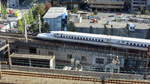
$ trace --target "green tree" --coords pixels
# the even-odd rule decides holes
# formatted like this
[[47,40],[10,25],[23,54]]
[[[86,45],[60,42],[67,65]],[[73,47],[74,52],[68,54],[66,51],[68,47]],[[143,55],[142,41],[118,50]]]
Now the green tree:
[[33,9],[30,9],[28,15],[28,20],[29,18],[28,22],[29,20],[29,24],[31,24],[35,21],[34,16],[32,10]]
[[72,11],[73,13],[77,13],[78,12],[78,8],[73,8]]
[[18,20],[18,33],[24,33],[24,25],[25,27],[23,19],[19,19],[21,20]]
[[73,22],[70,21],[70,23],[69,21],[67,25],[68,31],[72,31],[75,32],[76,30],[76,28]]
[[42,29],[41,27],[42,32],[49,32],[51,30],[49,29],[50,25],[46,22],[43,22],[42,25]]
[[7,9],[5,5],[3,3],[1,7],[2,18],[5,19],[6,19],[7,12],[6,8]]
[[36,13],[41,15],[42,16],[45,14],[46,10],[45,9],[45,5],[44,4],[40,4],[36,6],[35,9]]
[[29,31],[32,32],[38,32],[39,31],[38,26],[39,25],[33,24],[29,27]]

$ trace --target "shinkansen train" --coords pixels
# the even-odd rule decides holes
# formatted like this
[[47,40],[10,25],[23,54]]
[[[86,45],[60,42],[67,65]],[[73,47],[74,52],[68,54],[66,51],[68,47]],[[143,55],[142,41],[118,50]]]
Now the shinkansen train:
[[137,49],[137,48],[142,49],[147,49],[150,44],[150,40],[145,39],[133,38],[126,37],[116,36],[107,35],[97,34],[82,33],[76,32],[60,31],[52,31],[49,33],[41,33],[37,35],[37,38],[48,40],[58,40],[71,42],[84,43],[88,44],[101,45],[106,45],[120,47],[128,47],[132,48],[133,47]]

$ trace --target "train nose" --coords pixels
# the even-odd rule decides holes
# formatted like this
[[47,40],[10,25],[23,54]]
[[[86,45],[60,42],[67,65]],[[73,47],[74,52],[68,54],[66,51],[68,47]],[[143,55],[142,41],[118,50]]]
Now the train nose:
[[40,38],[47,38],[47,33],[40,33],[42,34],[38,34],[37,37]]

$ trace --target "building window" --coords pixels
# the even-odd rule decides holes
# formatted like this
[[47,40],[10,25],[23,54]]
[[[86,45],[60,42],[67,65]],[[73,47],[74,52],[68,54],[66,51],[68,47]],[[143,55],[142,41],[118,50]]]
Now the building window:
[[104,64],[104,59],[102,58],[96,58],[95,62],[98,64]]
[[81,56],[81,60],[83,61],[87,61],[87,58],[85,56]]
[[114,69],[114,73],[117,73],[118,71],[118,69]]
[[110,72],[110,68],[106,68],[106,72]]
[[71,59],[72,57],[72,55],[71,54],[67,54],[67,59]]
[[36,54],[36,48],[34,47],[30,47],[29,50],[30,54]]
[[54,53],[50,51],[49,50],[48,55],[53,56],[54,54]]

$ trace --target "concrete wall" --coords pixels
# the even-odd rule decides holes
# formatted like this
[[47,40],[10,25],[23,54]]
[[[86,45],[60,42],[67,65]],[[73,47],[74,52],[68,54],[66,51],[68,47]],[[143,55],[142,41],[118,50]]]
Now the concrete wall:
[[48,23],[49,25],[49,30],[54,31],[60,31],[62,26],[60,25],[62,25],[61,18],[62,17],[56,17],[58,18],[44,18],[44,21]]
[[[144,68],[143,64],[146,62],[146,58],[145,60],[144,58],[146,54],[143,54],[146,52],[139,51],[136,53],[129,53],[128,50],[123,50],[121,49],[113,50],[110,48],[98,46],[96,46],[92,48],[91,45],[86,45],[86,47],[85,48],[85,44],[77,44],[71,43],[73,44],[69,46],[66,42],[66,44],[63,44],[55,42],[48,41],[48,43],[44,42],[46,43],[39,44],[35,42],[31,43],[29,43],[28,47],[35,47],[36,49],[36,54],[47,55],[54,54],[56,57],[56,65],[71,65],[71,59],[72,58],[76,58],[76,59],[80,60],[82,66],[83,64],[84,68],[84,69],[93,70],[98,69],[103,71],[105,66],[108,64],[112,63],[113,58],[117,56],[119,57],[120,62],[119,66],[122,68],[126,67],[135,67],[136,70],[141,69],[143,69],[138,67],[142,67]],[[25,50],[22,50],[23,45],[26,46],[22,43],[16,43],[19,44],[16,46],[18,46],[17,48],[19,52],[23,52]],[[100,63],[96,63],[96,59],[102,59],[102,62]],[[71,56],[71,58],[70,58],[69,57]],[[127,69],[129,68],[125,68]],[[141,60],[142,59],[144,60]]]

